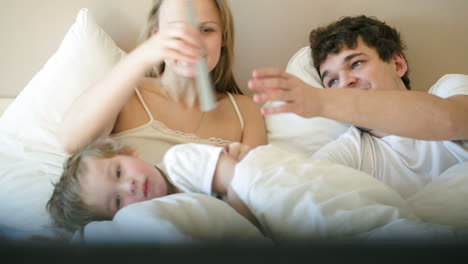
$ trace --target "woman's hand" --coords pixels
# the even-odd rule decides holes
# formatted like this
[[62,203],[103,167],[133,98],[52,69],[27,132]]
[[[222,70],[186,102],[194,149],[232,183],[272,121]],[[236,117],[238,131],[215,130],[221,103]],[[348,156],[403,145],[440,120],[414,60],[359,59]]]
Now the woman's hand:
[[198,29],[188,24],[180,22],[182,23],[175,23],[161,30],[153,32],[152,36],[137,48],[138,53],[142,56],[142,59],[146,61],[149,66],[160,65],[164,60],[173,61],[179,61],[194,64],[202,54],[203,47],[202,46],[201,36]]

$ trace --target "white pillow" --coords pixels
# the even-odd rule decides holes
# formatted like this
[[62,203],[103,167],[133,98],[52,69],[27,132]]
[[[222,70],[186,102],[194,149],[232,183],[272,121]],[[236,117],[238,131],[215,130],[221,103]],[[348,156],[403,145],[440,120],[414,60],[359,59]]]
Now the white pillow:
[[82,233],[77,233],[74,237],[73,242],[90,244],[101,243],[125,244],[133,242],[143,243],[162,243],[167,244],[194,243],[210,241],[231,241],[242,240],[247,241],[270,242],[255,226],[226,203],[208,195],[193,193],[180,193],[130,205],[120,210],[112,221],[92,222],[85,227]]
[[13,100],[13,98],[0,98],[0,117],[8,106]]
[[0,131],[12,137],[26,141],[31,145],[31,151],[57,151],[61,154],[56,135],[57,129],[66,111],[75,98],[91,85],[101,78],[124,54],[116,45],[112,39],[99,27],[86,9],[81,9],[76,20],[67,33],[59,48],[5,111],[1,120]]
[[[266,116],[266,122],[268,133],[269,142],[272,144],[288,150],[301,153],[308,156],[314,153],[321,147],[333,140],[337,138],[349,128],[350,125],[328,119],[319,117],[308,118],[304,118],[291,113]],[[320,77],[313,64],[310,47],[306,46],[295,53],[288,63],[285,71],[296,76],[308,84],[317,88],[323,88]],[[281,103],[276,101],[273,105]]]
[[43,235],[47,236],[55,234],[49,227],[51,222],[45,206],[52,192],[53,187],[51,183],[56,181],[60,177],[63,162],[66,156],[59,146],[56,132],[66,110],[75,98],[104,75],[125,53],[116,46],[112,39],[98,26],[86,9],[81,9],[74,24],[70,28],[59,48],[16,98],[8,107],[0,118],[0,139],[2,146],[0,153],[0,207],[0,230],[11,230],[28,235]]

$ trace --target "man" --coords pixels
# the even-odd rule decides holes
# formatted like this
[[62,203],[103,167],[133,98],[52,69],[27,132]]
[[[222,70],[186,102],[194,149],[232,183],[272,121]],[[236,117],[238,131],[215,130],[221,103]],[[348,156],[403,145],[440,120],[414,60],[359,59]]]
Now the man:
[[344,89],[317,89],[306,84],[297,78],[278,69],[259,69],[254,72],[249,87],[258,93],[253,97],[256,102],[277,101],[285,101],[283,105],[262,108],[264,115],[288,112],[292,112],[304,117],[319,116],[355,125],[349,131],[314,154],[313,157],[331,160],[366,172],[392,186],[405,197],[412,194],[453,165],[468,160],[468,75],[446,75],[427,92],[410,91],[410,83],[408,77],[408,66],[403,51],[404,47],[397,30],[374,18],[363,16],[343,18],[325,27],[313,30],[310,35],[310,40],[314,65],[321,77],[325,88],[346,88]]

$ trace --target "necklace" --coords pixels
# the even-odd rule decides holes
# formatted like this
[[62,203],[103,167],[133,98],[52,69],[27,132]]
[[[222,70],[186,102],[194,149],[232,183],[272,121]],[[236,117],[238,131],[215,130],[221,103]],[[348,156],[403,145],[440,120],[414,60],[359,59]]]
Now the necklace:
[[197,134],[195,133],[200,129],[203,119],[205,115],[205,112],[202,112],[202,113],[199,120],[196,128],[194,128],[196,129],[192,131],[193,134]]
[[[190,133],[195,134],[200,128],[205,115],[205,112],[201,112],[201,115],[196,126]],[[163,92],[166,98],[170,99],[171,98],[164,85],[160,85],[161,89]]]

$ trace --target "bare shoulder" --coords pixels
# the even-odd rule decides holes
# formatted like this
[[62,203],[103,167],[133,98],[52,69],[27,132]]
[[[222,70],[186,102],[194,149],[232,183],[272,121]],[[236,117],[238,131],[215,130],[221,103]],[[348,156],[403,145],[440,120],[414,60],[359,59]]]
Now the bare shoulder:
[[241,143],[249,146],[254,147],[261,145],[267,144],[266,124],[263,115],[261,114],[259,105],[253,101],[253,100],[250,96],[236,94],[234,97],[242,116],[244,122],[244,126],[243,135]]
[[126,103],[121,110],[114,125],[112,133],[117,133],[131,129],[135,128],[149,122],[150,119],[135,92]]
[[258,111],[259,115],[260,113],[260,109],[258,105],[254,102],[252,98],[246,95],[237,94],[233,94],[233,96],[241,112],[248,111]]

